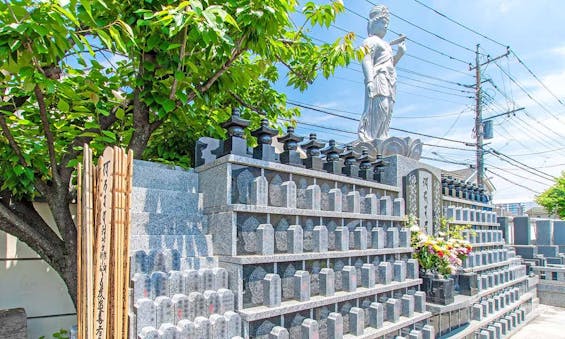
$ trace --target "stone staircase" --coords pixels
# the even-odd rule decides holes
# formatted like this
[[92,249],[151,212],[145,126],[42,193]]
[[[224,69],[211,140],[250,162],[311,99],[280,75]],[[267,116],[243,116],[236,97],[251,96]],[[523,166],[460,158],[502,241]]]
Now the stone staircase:
[[213,253],[211,237],[207,234],[207,220],[201,210],[201,200],[198,191],[198,175],[192,171],[141,161],[134,161],[134,169],[131,214],[131,237],[130,241],[131,267],[130,338],[230,338],[239,336],[241,332],[241,317],[235,312],[234,301],[234,293],[228,289],[228,274],[226,270],[218,267],[218,262]]

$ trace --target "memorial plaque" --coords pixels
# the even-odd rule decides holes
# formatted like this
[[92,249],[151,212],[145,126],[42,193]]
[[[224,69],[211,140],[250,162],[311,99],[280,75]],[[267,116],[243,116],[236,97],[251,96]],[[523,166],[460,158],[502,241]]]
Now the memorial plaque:
[[404,177],[404,186],[406,209],[406,214],[417,216],[421,228],[425,230],[429,234],[434,234],[433,225],[438,225],[442,214],[442,207],[441,182],[433,173],[425,169],[416,169]]

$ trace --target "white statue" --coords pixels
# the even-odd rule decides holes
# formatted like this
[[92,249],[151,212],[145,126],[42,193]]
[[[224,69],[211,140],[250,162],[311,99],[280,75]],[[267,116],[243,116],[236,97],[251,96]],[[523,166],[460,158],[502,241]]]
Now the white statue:
[[[389,13],[387,7],[383,5],[377,5],[369,12],[369,20],[367,28],[369,37],[365,39],[363,44],[368,52],[363,59],[362,66],[365,78],[365,100],[364,111],[360,121],[358,131],[359,139],[364,142],[370,142],[376,139],[387,139],[396,93],[396,75],[395,66],[406,50],[405,35],[389,43],[383,39],[387,32],[389,21]],[[394,55],[391,45],[398,44],[398,52]]]

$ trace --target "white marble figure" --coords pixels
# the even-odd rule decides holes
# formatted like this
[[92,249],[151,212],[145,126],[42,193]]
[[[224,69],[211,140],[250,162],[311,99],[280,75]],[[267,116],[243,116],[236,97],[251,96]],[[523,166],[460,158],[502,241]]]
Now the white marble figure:
[[[387,139],[396,93],[396,75],[395,66],[406,50],[404,35],[389,43],[382,39],[386,35],[389,22],[389,11],[384,5],[377,5],[371,9],[367,28],[369,37],[364,40],[363,46],[367,49],[367,53],[363,60],[362,65],[365,78],[365,100],[364,111],[359,124],[358,133],[360,141],[370,142],[376,139]],[[394,55],[391,45],[398,44],[398,52]]]

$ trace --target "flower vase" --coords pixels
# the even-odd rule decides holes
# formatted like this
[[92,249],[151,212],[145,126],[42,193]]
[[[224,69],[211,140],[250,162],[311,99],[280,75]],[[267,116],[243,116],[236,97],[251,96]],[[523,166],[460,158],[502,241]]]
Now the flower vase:
[[422,277],[423,281],[422,290],[426,292],[428,302],[442,305],[446,305],[450,304],[454,302],[454,280],[450,278],[442,278],[429,274]]

